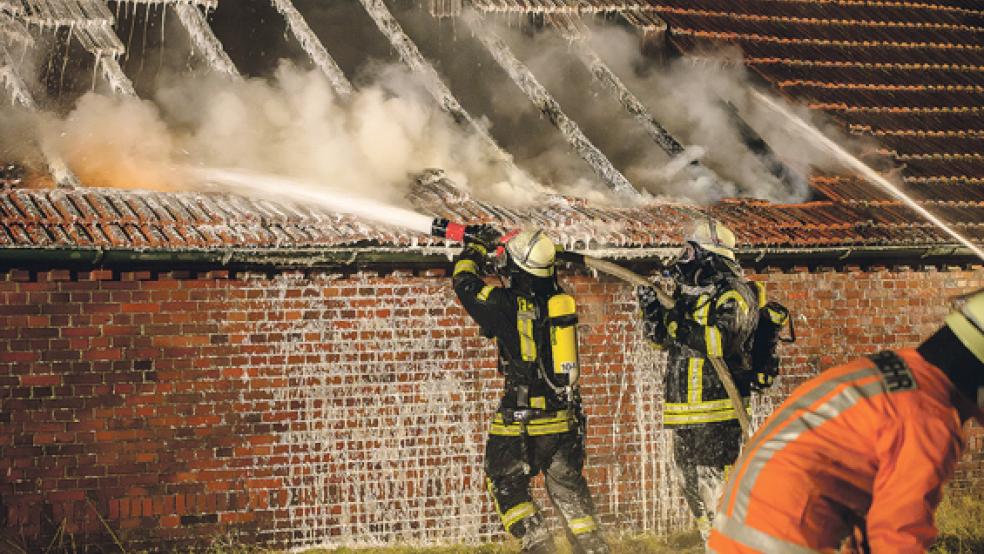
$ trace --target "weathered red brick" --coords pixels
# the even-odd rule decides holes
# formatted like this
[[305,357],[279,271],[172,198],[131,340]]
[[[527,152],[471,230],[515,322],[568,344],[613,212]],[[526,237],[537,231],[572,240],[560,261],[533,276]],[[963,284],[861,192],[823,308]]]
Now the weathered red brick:
[[[422,453],[422,463],[444,468],[450,457],[426,425],[415,429],[398,406],[426,405],[426,415],[436,402],[474,401],[474,412],[441,412],[453,426],[464,420],[479,434],[466,440],[481,441],[501,378],[496,375],[494,349],[456,304],[446,278],[366,275],[352,278],[294,275],[273,281],[261,274],[224,281],[205,274],[179,282],[164,274],[159,280],[137,280],[124,273],[119,281],[22,283],[23,292],[6,293],[8,312],[0,312],[0,328],[61,328],[59,336],[0,335],[0,389],[14,426],[38,423],[34,430],[0,437],[0,469],[31,487],[14,488],[14,499],[37,491],[86,490],[99,496],[124,529],[132,525],[156,537],[189,536],[211,526],[209,516],[256,512],[259,528],[273,529],[268,518],[287,504],[285,471],[305,472],[308,453],[283,440],[289,431],[307,432],[318,418],[305,419],[305,388],[330,385],[333,391],[315,409],[349,414],[348,419],[324,421],[340,439],[329,448],[346,454],[348,463],[371,463],[373,450],[382,446],[366,430],[409,425],[400,446]],[[984,284],[981,272],[889,269],[877,272],[767,273],[755,276],[768,282],[770,293],[806,319],[798,344],[784,348],[785,391],[826,363],[836,363],[878,347],[913,344],[940,324],[946,296]],[[585,408],[591,418],[588,449],[592,462],[589,477],[603,500],[616,481],[624,511],[631,508],[641,484],[633,473],[648,432],[612,437],[616,421],[622,430],[635,429],[632,388],[639,361],[631,353],[640,337],[631,290],[621,284],[584,275],[563,276],[564,284],[577,296],[581,310]],[[419,388],[436,376],[461,378],[462,389],[433,398]],[[980,455],[971,453],[960,464],[961,487],[984,472]],[[161,518],[185,513],[200,518],[184,526]],[[303,365],[347,369],[313,374],[296,370]],[[326,468],[324,475],[342,477],[350,466],[343,463]],[[481,494],[481,465],[476,463],[474,477],[464,478]],[[31,313],[23,307],[44,300],[53,309]],[[112,351],[82,361],[83,350]],[[984,445],[977,433],[968,442],[978,452]],[[862,300],[875,314],[858,318]],[[152,303],[160,310],[122,309]],[[46,376],[62,376],[65,382],[48,382]],[[466,436],[455,437],[450,444],[464,443]]]

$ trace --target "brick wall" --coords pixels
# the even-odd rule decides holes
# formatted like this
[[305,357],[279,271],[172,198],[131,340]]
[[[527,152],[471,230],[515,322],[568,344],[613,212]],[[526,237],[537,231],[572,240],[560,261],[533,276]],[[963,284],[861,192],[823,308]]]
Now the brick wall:
[[[203,544],[222,532],[284,545],[473,542],[497,536],[500,530],[484,491],[481,467],[484,433],[500,387],[490,342],[480,337],[456,302],[443,272],[368,274],[79,272],[13,270],[0,275],[0,495],[5,517],[4,536],[32,552],[61,533],[67,543],[104,545],[119,540],[130,549]],[[589,418],[589,476],[603,520],[610,529],[664,532],[690,523],[677,490],[659,417],[662,358],[639,340],[631,288],[610,280],[568,274],[562,280],[579,300],[584,394]],[[763,417],[788,389],[823,367],[884,347],[911,345],[936,328],[946,310],[947,296],[984,286],[982,269],[845,268],[838,271],[769,271],[751,276],[767,282],[772,295],[795,312],[800,341],[784,351],[783,377],[772,394],[755,399],[756,415]],[[960,487],[980,486],[984,480],[984,436],[976,428],[956,481]]]

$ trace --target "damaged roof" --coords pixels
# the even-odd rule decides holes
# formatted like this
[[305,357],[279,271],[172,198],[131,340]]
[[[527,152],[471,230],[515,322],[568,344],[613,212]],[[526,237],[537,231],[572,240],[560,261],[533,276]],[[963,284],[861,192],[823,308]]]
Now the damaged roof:
[[834,0],[652,0],[648,9],[666,26],[668,39],[680,49],[697,57],[711,45],[735,45],[741,48],[746,65],[787,96],[833,118],[853,134],[875,138],[902,169],[901,178],[908,185],[916,185],[921,198],[944,201],[980,201],[976,187],[984,187],[984,10],[979,2],[954,0],[937,2]]
[[[984,239],[984,11],[960,0],[925,2],[902,0],[568,0],[473,0],[472,4],[487,13],[543,13],[554,25],[573,25],[581,15],[614,11],[648,34],[663,33],[673,45],[692,56],[702,56],[709,46],[738,45],[749,68],[789,97],[827,114],[852,134],[873,138],[897,163],[906,189],[922,204],[975,242]],[[665,203],[636,208],[603,208],[556,196],[534,210],[514,210],[481,202],[459,190],[440,173],[428,173],[415,182],[407,201],[427,214],[470,223],[492,222],[503,228],[540,225],[568,248],[614,257],[649,256],[655,250],[677,245],[688,220],[702,213],[718,218],[736,232],[745,253],[908,249],[954,247],[954,241],[882,190],[851,175],[815,175],[809,180],[820,201],[783,205],[748,199],[729,200],[704,208]],[[299,250],[332,248],[369,251],[396,247],[421,252],[444,249],[443,241],[297,205],[218,194],[145,192],[96,189],[62,190],[0,190],[0,250],[67,249],[159,251]]]
[[[235,249],[274,249],[295,250],[325,248],[367,250],[393,246],[420,253],[444,251],[444,240],[383,226],[370,226],[353,218],[295,204],[273,202],[217,193],[170,193],[100,189],[9,189],[0,191],[0,247],[8,249],[57,249],[223,251]],[[729,200],[699,211],[690,205],[658,203],[636,208],[599,208],[562,197],[552,197],[536,209],[515,210],[474,200],[435,170],[416,180],[410,198],[418,212],[468,223],[492,223],[504,229],[527,226],[541,226],[566,248],[611,257],[645,257],[680,243],[682,231],[693,218],[705,212],[734,229],[745,252],[760,252],[772,249],[798,249],[932,247],[949,243],[948,238],[895,201],[873,198],[862,200],[848,199],[788,205],[749,200]],[[934,208],[972,239],[984,239],[984,207],[978,202],[933,202]]]

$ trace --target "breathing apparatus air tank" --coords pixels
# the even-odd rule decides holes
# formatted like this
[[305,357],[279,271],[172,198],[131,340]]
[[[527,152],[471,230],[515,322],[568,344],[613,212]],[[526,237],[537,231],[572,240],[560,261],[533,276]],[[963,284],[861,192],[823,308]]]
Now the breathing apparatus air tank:
[[576,304],[574,298],[567,294],[562,293],[552,296],[547,302],[550,331],[551,350],[553,362],[553,371],[555,375],[566,375],[568,386],[572,387],[576,386],[580,373],[578,357]]

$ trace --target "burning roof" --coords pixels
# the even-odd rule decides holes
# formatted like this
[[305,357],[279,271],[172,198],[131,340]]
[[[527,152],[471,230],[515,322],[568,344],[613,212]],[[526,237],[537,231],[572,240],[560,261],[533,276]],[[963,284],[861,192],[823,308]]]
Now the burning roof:
[[[984,240],[984,84],[983,12],[958,5],[887,1],[752,0],[736,4],[726,0],[473,0],[470,4],[488,16],[537,13],[567,36],[581,32],[583,15],[615,13],[647,35],[663,34],[677,49],[696,59],[720,45],[739,46],[747,66],[782,93],[832,117],[853,135],[872,137],[901,168],[901,179],[920,202],[974,240]],[[70,190],[5,190],[0,193],[0,247],[13,249],[66,248],[195,250],[411,247],[420,251],[442,247],[436,239],[359,223],[351,218],[325,213],[306,207],[214,194],[127,192],[98,189]],[[809,180],[819,200],[785,206],[756,200],[729,200],[700,210],[734,228],[746,250],[780,249],[925,247],[952,244],[951,240],[887,194],[852,175],[818,175]],[[622,249],[657,249],[678,243],[680,228],[696,211],[682,204],[656,204],[632,209],[600,208],[554,196],[546,209],[516,211],[468,198],[439,173],[419,178],[408,201],[429,214],[472,222],[493,222],[505,227],[538,225],[572,248],[612,252]],[[90,1],[0,0],[0,23],[16,24],[15,16],[39,26],[63,24],[66,17],[87,20],[82,39],[89,51],[105,58],[104,72],[124,77],[112,60],[123,48],[111,29],[113,18],[103,3]],[[173,1],[195,44],[225,73],[239,75],[195,5],[215,7],[215,1]],[[338,91],[352,88],[290,1],[273,0],[309,56],[327,73]],[[428,73],[427,63],[378,0],[363,2],[406,63]],[[432,0],[431,11],[436,16],[460,15],[464,3],[459,0]],[[430,85],[442,106],[454,99],[435,74]],[[58,6],[82,10],[65,15]]]
[[[0,247],[7,249],[94,249],[208,251],[279,249],[286,251],[312,249],[378,250],[396,246],[419,253],[446,253],[442,240],[392,228],[369,226],[353,218],[290,203],[278,203],[222,194],[139,192],[101,189],[43,190],[5,190],[0,195]],[[557,196],[535,210],[514,210],[478,201],[461,192],[438,171],[423,174],[415,183],[410,200],[418,211],[459,221],[494,223],[503,227],[541,226],[567,248],[615,257],[651,256],[680,243],[682,230],[696,213],[692,205],[656,204],[638,208],[598,208]],[[763,252],[773,249],[849,249],[933,246],[948,242],[940,230],[923,222],[896,201],[847,199],[789,205],[743,200],[726,201],[703,211],[732,227],[740,238],[740,248],[747,252]],[[980,202],[933,202],[933,207],[961,230],[976,240],[984,239],[984,209]]]

